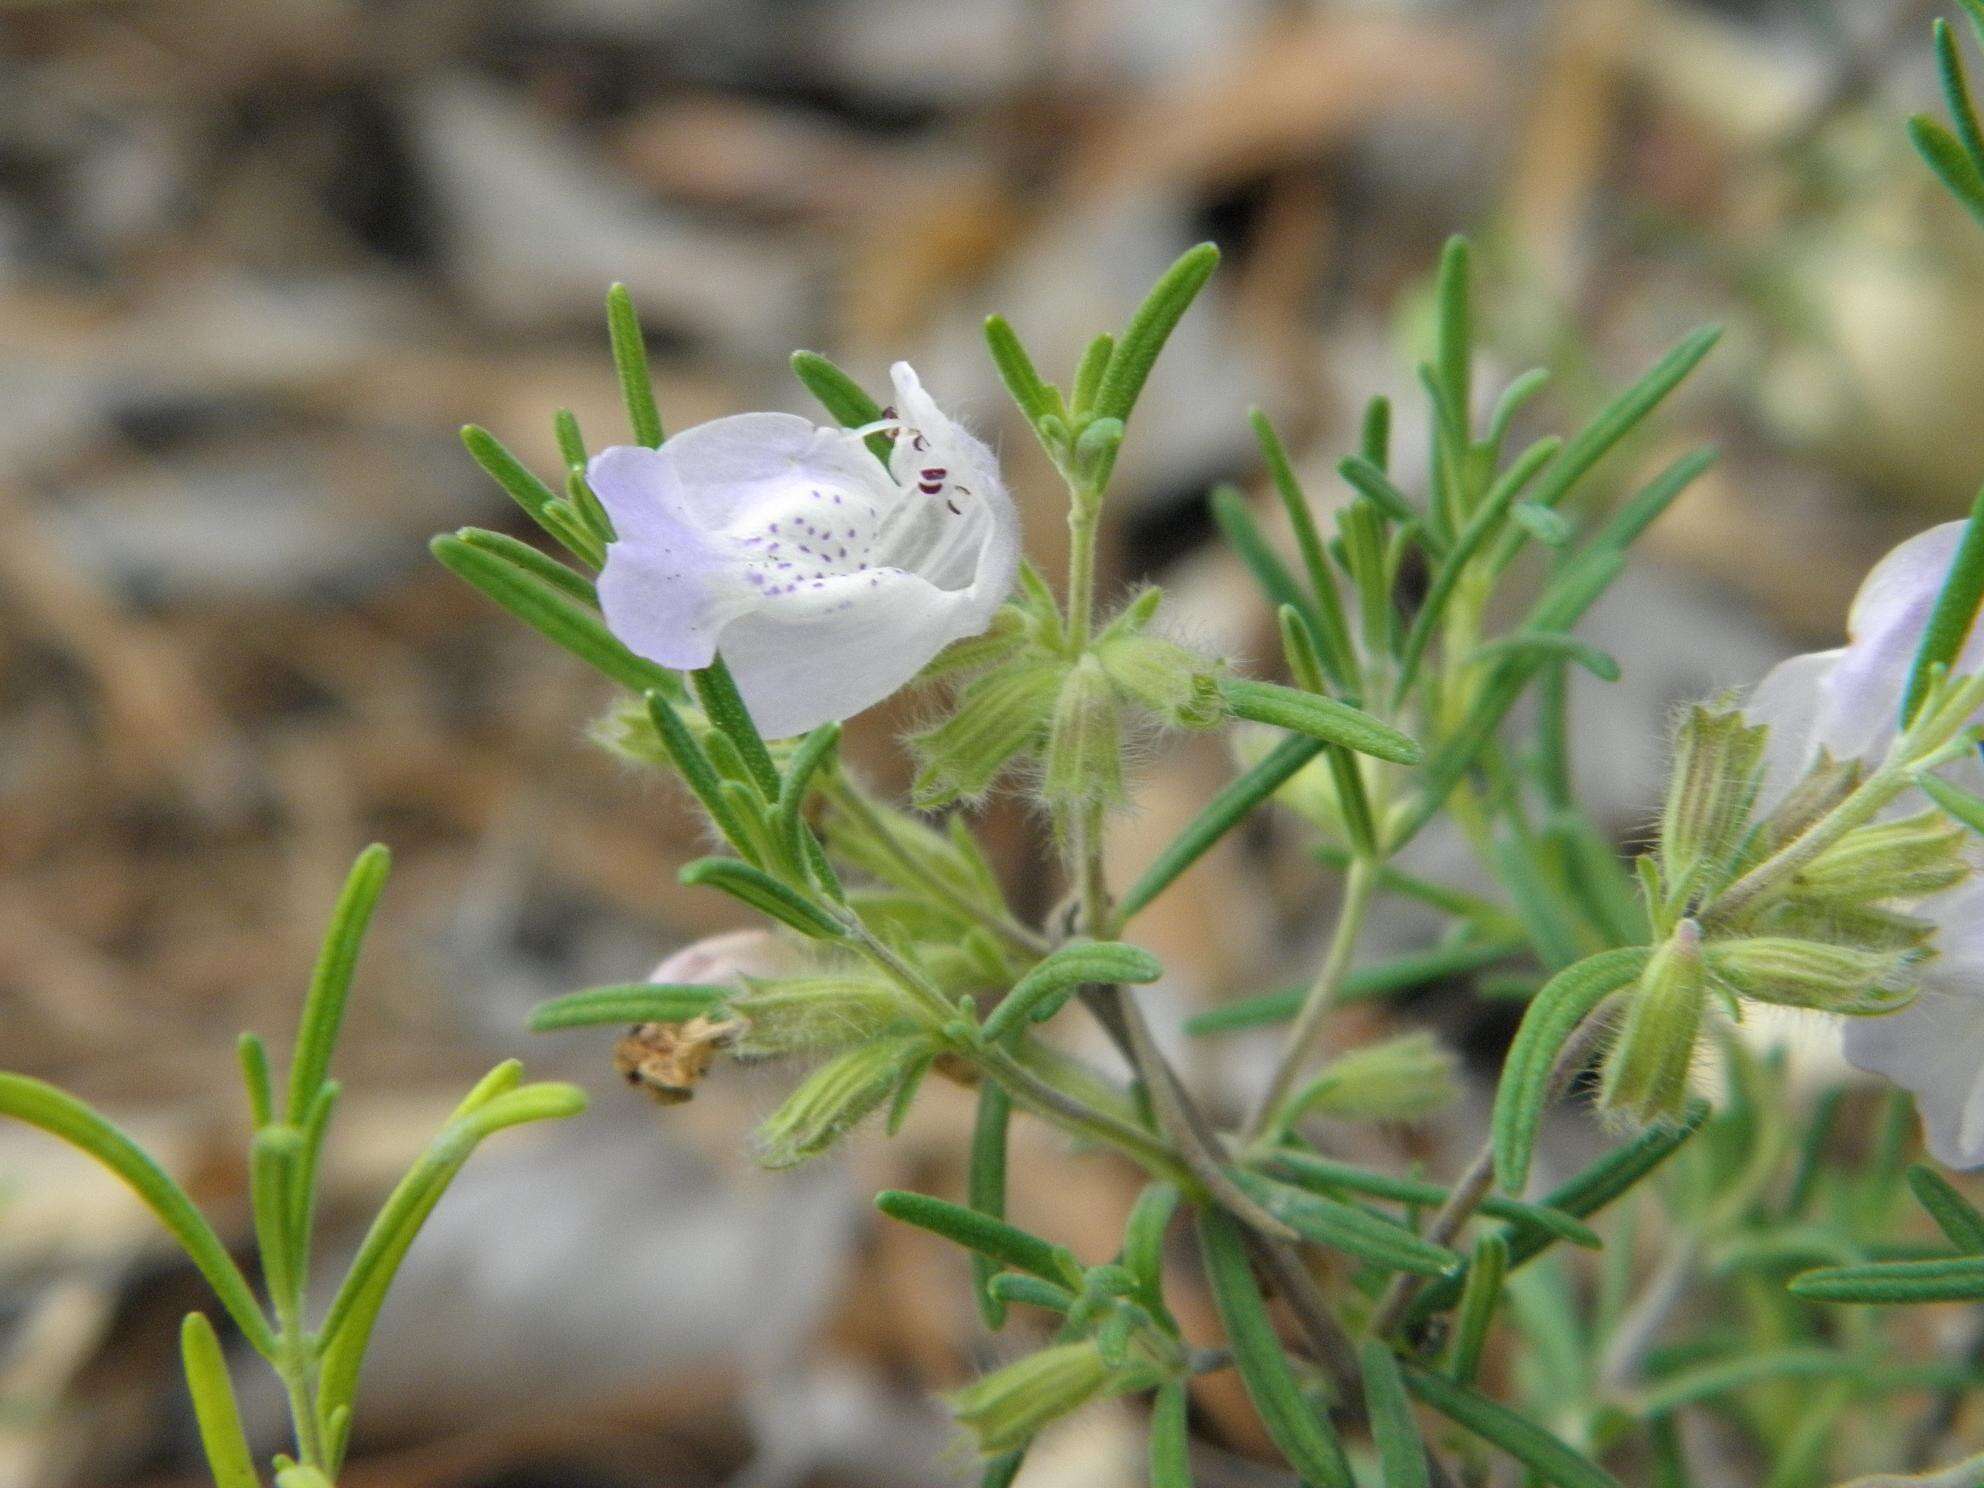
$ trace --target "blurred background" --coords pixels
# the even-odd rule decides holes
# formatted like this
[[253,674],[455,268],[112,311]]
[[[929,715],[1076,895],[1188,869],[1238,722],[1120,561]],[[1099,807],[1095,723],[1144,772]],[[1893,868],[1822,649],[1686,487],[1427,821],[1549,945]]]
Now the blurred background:
[[[1160,363],[1120,463],[1107,556],[1114,582],[1162,579],[1179,629],[1238,659],[1271,657],[1271,619],[1213,533],[1203,498],[1218,479],[1264,493],[1245,410],[1272,413],[1323,503],[1370,394],[1397,395],[1402,480],[1423,468],[1413,361],[1424,352],[1430,267],[1450,230],[1475,235],[1489,392],[1539,362],[1557,374],[1524,423],[1564,430],[1701,321],[1727,326],[1720,349],[1596,482],[1615,495],[1690,444],[1716,442],[1723,460],[1667,517],[1587,629],[1627,665],[1624,683],[1578,696],[1582,773],[1623,839],[1653,810],[1668,710],[1837,636],[1857,576],[1901,534],[1961,514],[1984,467],[1984,243],[1908,150],[1902,118],[1933,103],[1927,6],[1914,0],[1339,0],[50,0],[0,9],[0,1066],[68,1083],[141,1133],[235,1241],[247,1234],[233,1037],[249,1027],[285,1048],[323,920],[352,854],[379,838],[398,854],[337,1067],[348,1088],[327,1177],[334,1234],[344,1246],[471,1078],[511,1053],[598,1092],[580,1123],[492,1143],[440,1210],[388,1308],[363,1391],[349,1484],[401,1488],[940,1483],[966,1473],[931,1395],[1021,1345],[981,1337],[955,1252],[876,1225],[866,1200],[882,1183],[956,1191],[969,1098],[935,1084],[902,1137],[775,1178],[751,1170],[742,1137],[788,1077],[728,1071],[692,1104],[662,1112],[612,1082],[607,1036],[524,1034],[532,1002],[591,983],[633,980],[685,940],[739,923],[728,901],[674,882],[699,842],[676,794],[587,742],[607,689],[438,569],[423,544],[436,529],[524,524],[456,442],[471,419],[552,470],[551,412],[573,407],[594,447],[624,438],[600,309],[606,284],[626,280],[642,312],[670,427],[749,408],[808,409],[785,360],[800,345],[828,352],[873,387],[898,356],[1005,453],[1036,557],[1052,572],[1066,537],[1056,487],[992,377],[976,328],[996,308],[1058,376],[1185,245],[1212,237],[1227,260]],[[204,1296],[137,1204],[36,1133],[0,1131],[0,1488],[204,1483],[176,1361],[176,1320]],[[1159,1018],[1285,983],[1312,958],[1333,892],[1291,825],[1269,823],[1198,868],[1144,924],[1170,969]],[[1017,1141],[1014,1214],[1096,1258],[1110,1250],[1134,1180],[1027,1127]],[[1141,1438],[1131,1406],[1102,1406],[1041,1443],[1025,1488],[1138,1482]],[[1165,838],[1230,768],[1200,740],[1146,760],[1144,807],[1117,833],[1125,863]],[[1210,1484],[1279,1481],[1247,1461],[1258,1428],[1224,1377],[1205,1389]],[[1410,1001],[1490,1072],[1512,1015],[1435,986]],[[1031,910],[1051,902],[1036,822],[1000,806],[986,829]],[[1450,1173],[1479,1131],[1479,1091],[1449,1125],[1383,1139]],[[1238,1099],[1263,1052],[1237,1040],[1179,1051],[1200,1079]],[[879,782],[904,781],[892,743],[914,702],[861,719],[850,751]],[[279,1402],[241,1372],[255,1431],[280,1445]],[[1422,944],[1436,926],[1383,921],[1369,954]]]

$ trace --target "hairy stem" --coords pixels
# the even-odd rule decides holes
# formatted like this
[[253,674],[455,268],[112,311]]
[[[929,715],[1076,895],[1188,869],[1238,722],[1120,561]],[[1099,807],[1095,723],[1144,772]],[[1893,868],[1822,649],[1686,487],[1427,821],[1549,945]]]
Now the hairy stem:
[[820,774],[820,789],[834,807],[858,823],[897,863],[914,876],[915,883],[932,897],[1038,958],[1052,949],[1046,937],[1015,919],[1003,906],[996,908],[973,900],[926,870],[903,846],[864,792],[837,766]]

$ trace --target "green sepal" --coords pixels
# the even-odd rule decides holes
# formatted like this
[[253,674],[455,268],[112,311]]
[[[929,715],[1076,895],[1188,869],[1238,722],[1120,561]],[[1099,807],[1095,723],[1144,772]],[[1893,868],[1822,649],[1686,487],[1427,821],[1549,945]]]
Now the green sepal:
[[1624,1022],[1609,1046],[1602,1070],[1600,1100],[1602,1107],[1646,1124],[1670,1120],[1683,1108],[1710,990],[1697,922],[1685,918],[1652,955],[1627,1001]]
[[1661,823],[1660,864],[1668,883],[1700,884],[1702,872],[1726,871],[1746,830],[1761,781],[1768,729],[1748,724],[1742,713],[1699,706],[1692,707],[1677,734],[1673,772]]
[[1092,651],[1084,653],[1065,675],[1052,709],[1043,756],[1041,795],[1064,815],[1082,808],[1115,806],[1124,798],[1122,709],[1116,686],[1100,658]]
[[983,796],[1017,756],[1035,749],[1046,733],[1069,666],[1065,660],[1022,656],[973,680],[959,694],[948,719],[911,737],[910,745],[922,764],[913,789],[917,803],[926,808]]

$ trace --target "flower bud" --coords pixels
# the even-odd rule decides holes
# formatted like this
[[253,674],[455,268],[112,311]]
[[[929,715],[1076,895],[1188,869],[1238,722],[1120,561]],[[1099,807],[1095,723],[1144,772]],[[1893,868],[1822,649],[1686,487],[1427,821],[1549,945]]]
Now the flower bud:
[[736,1043],[736,1053],[746,1057],[841,1049],[901,1024],[911,1009],[897,985],[883,978],[854,970],[830,975],[748,980],[746,992],[729,1000],[728,1009],[746,1024]]
[[1114,684],[1093,653],[1084,655],[1067,676],[1056,702],[1046,748],[1043,787],[1044,798],[1060,806],[1112,805],[1123,798],[1121,709]]
[[1097,1397],[1117,1377],[1093,1339],[1057,1345],[1027,1356],[988,1375],[950,1396],[950,1405],[957,1420],[971,1432],[981,1452],[992,1456],[1025,1445],[1040,1429]]
[[1029,654],[977,677],[958,694],[950,718],[911,737],[910,744],[924,765],[913,786],[916,803],[926,808],[983,795],[1015,756],[1035,748],[1046,730],[1068,669],[1065,662],[1040,658]]
[[1698,924],[1685,918],[1650,959],[1629,1002],[1625,1022],[1608,1053],[1603,1070],[1600,1101],[1605,1108],[1647,1124],[1677,1116],[1683,1107],[1708,990]]
[[787,1168],[821,1153],[878,1106],[933,1053],[933,1043],[924,1034],[875,1038],[846,1050],[810,1074],[760,1126],[756,1136],[758,1160],[768,1168]]
[[1218,690],[1217,665],[1176,643],[1126,627],[1105,636],[1096,644],[1095,654],[1123,694],[1177,726],[1194,729],[1212,728],[1226,716],[1226,705]]
[[1902,979],[1914,958],[1909,953],[1884,952],[1782,936],[1757,936],[1709,942],[1704,953],[1708,969],[1740,995],[1771,1003],[1849,1015],[1871,1015],[1894,1011],[1907,1003],[1913,991]]
[[1353,1120],[1414,1120],[1428,1116],[1450,1102],[1457,1093],[1454,1056],[1430,1033],[1419,1032],[1367,1045],[1333,1060],[1289,1101],[1285,1122],[1310,1114]]
[[1767,728],[1748,726],[1740,713],[1694,706],[1678,732],[1673,775],[1662,820],[1660,865],[1667,883],[1679,885],[1704,868],[1726,868],[1744,832],[1759,787]]
[[1933,921],[1879,906],[1788,900],[1772,906],[1755,920],[1755,928],[1762,933],[1777,934],[1866,950],[1892,952],[1925,950],[1938,929]]
[[1969,876],[1971,869],[1962,852],[1965,829],[1938,811],[1932,810],[1895,822],[1857,828],[1821,853],[1792,879],[1791,893],[1800,899],[1870,905],[1882,900],[1919,898],[1952,887]]

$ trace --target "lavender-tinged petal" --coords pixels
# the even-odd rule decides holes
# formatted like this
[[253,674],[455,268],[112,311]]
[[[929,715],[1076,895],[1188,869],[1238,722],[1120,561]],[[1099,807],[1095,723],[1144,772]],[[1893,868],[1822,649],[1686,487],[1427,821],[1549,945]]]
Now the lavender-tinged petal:
[[1984,1167],[1984,965],[1972,963],[1959,974],[1953,966],[1940,966],[1910,1005],[1892,1014],[1848,1019],[1843,1035],[1846,1057],[1858,1068],[1884,1076],[1914,1094],[1929,1150],[1937,1160],[1953,1168]]
[[1754,689],[1744,710],[1750,721],[1769,726],[1759,807],[1766,812],[1785,796],[1815,761],[1819,745],[1817,730],[1824,685],[1846,652],[1837,650],[1799,655],[1777,664]]

